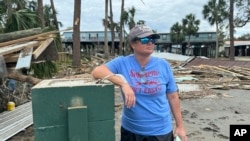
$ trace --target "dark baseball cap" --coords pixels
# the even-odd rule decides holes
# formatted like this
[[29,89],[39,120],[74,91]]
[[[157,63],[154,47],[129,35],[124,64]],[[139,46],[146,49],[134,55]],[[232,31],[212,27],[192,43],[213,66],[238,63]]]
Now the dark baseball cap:
[[158,39],[160,38],[159,34],[154,33],[152,29],[149,27],[145,25],[137,25],[131,29],[129,35],[129,40],[130,42],[136,38],[138,38],[149,37],[149,36],[154,39]]

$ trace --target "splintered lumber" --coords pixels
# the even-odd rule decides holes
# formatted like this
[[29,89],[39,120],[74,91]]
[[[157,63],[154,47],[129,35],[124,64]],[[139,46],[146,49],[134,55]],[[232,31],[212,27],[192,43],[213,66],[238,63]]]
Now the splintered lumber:
[[25,42],[29,41],[34,40],[43,36],[50,36],[48,35],[56,33],[59,31],[50,31],[52,32],[47,32],[31,36],[23,38],[18,39],[5,42],[1,43],[0,42],[0,47],[9,46],[7,45],[15,44],[23,42]]
[[12,32],[0,34],[0,42],[4,42],[14,40],[21,38],[22,38],[26,37],[31,36],[42,33],[42,29],[40,28],[32,28],[34,29],[23,30]]
[[250,76],[250,72],[249,74],[250,70],[250,68],[247,68],[239,67],[236,66],[229,69],[229,70],[243,75],[246,76]]
[[58,55],[55,42],[52,42],[52,43],[48,45],[44,51],[36,58],[38,59],[33,58],[32,61],[32,62],[36,62],[50,60],[54,60],[58,59]]
[[4,58],[6,63],[12,63],[17,62],[19,55],[17,54],[7,54],[9,55],[5,55]]
[[29,47],[33,47],[38,45],[40,43],[37,41],[32,41],[30,42],[23,43],[21,44],[8,46],[0,48],[0,55],[4,55],[19,51],[23,49],[24,48]]
[[47,40],[43,41],[42,42],[40,46],[33,52],[33,55],[34,59],[37,59],[48,46],[54,41],[53,38],[48,38]]
[[239,79],[244,80],[250,80],[250,76],[238,76]]
[[224,72],[235,77],[236,76],[241,76],[243,75],[227,70],[225,70],[225,69],[214,66],[202,65],[199,67],[204,68],[210,68],[212,70],[217,70],[221,72]]

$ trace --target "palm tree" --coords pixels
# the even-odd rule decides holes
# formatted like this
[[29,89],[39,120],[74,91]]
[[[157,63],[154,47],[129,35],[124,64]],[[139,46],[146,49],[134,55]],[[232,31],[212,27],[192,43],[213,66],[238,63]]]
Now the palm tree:
[[3,1],[0,1],[0,33],[2,33],[4,29],[5,17],[6,9],[4,5],[3,6]]
[[[20,0],[4,0],[0,2],[1,4],[2,5],[8,7],[6,8],[8,9],[0,7],[1,11],[1,16],[0,21],[1,25],[0,26],[2,31],[7,32],[22,30],[39,27],[41,26],[44,27],[40,24],[44,22],[40,22],[44,19],[41,13],[43,5],[42,7],[43,0],[38,0],[38,3],[34,2],[36,1]],[[35,13],[39,11],[39,14]]]
[[[113,22],[113,26],[112,28],[111,17],[108,16],[107,21],[104,19],[102,19],[102,23],[105,28],[105,24],[107,24],[107,30],[108,28],[111,32],[112,44],[114,43],[115,33],[115,32],[119,32],[119,27],[118,23]],[[111,48],[110,54],[113,55],[114,55],[115,51],[115,49],[116,48],[112,47]]]
[[27,8],[31,10],[32,11],[36,11],[38,8],[38,3],[35,1],[33,0],[29,2]]
[[204,5],[202,13],[203,13],[204,19],[207,19],[210,24],[213,25],[215,24],[216,26],[216,35],[217,33],[216,40],[216,47],[215,58],[219,57],[218,56],[219,48],[219,24],[223,23],[224,20],[228,18],[228,14],[227,7],[228,7],[225,0],[210,0],[207,5]]
[[29,1],[27,0],[12,0],[12,3],[15,4],[16,8],[16,10],[27,9],[27,8]]
[[230,0],[230,10],[229,23],[230,37],[230,54],[229,56],[230,60],[234,60],[234,55],[235,51],[234,46],[234,19],[233,21],[234,17],[234,13],[233,15],[234,11],[234,0]]
[[74,13],[73,30],[73,60],[72,65],[75,67],[80,67],[81,63],[80,50],[80,22],[81,4],[81,0],[75,0],[74,5]]
[[41,26],[40,25],[38,21],[38,17],[36,13],[37,12],[33,12],[28,9],[22,9],[24,10],[20,10],[13,12],[13,14],[7,20],[4,26],[5,26],[4,32],[11,32],[20,30],[24,30],[34,28]]
[[[128,9],[128,13],[127,11],[124,11],[124,24],[125,22],[128,26],[129,30],[131,30],[135,25],[136,24],[134,19],[136,11],[135,7],[132,6],[132,8]],[[124,42],[126,44],[123,46],[127,47],[125,49],[125,54],[127,55],[133,52],[132,48],[129,46],[128,45],[128,41],[126,38]],[[125,31],[124,29],[124,33],[125,35]]]
[[[51,7],[47,5],[44,6],[44,12],[40,15],[44,15],[44,18],[38,18],[38,14],[34,13],[38,11],[38,4],[40,9],[42,9],[42,0],[38,0],[39,3],[33,0],[32,1],[24,0],[3,0],[1,1],[0,2],[0,31],[11,31],[22,30],[40,26],[42,20],[45,20],[45,26],[51,26],[51,19],[53,19],[53,15],[54,15]],[[16,23],[20,27],[15,27],[15,24],[11,25],[10,21]],[[59,22],[56,23],[61,26],[63,25]]]
[[237,13],[235,20],[234,20],[236,28],[237,27],[242,27],[246,25],[246,24],[250,22],[250,1],[248,0],[235,0],[235,2],[233,3],[235,3],[238,10],[239,11],[234,13]]
[[196,20],[195,16],[194,14],[190,14],[188,15],[187,15],[185,19],[182,20],[183,28],[183,30],[184,34],[188,36],[188,49],[190,46],[190,38],[193,34],[194,37],[197,33],[199,29],[200,20]]
[[43,8],[44,18],[46,28],[48,26],[53,26],[53,22],[52,24],[51,19],[53,19],[53,15],[52,17],[53,14],[51,6],[46,4],[46,6],[45,4]]
[[121,6],[121,10],[120,23],[119,38],[120,42],[119,43],[119,54],[121,55],[123,52],[123,30],[124,26],[123,28],[124,22],[124,15],[123,17],[124,13],[124,0],[122,0]]
[[[111,32],[111,48],[109,53],[113,56],[115,55],[115,41],[114,43],[115,36],[115,32],[119,31],[119,27],[117,22],[116,24],[113,20],[113,16],[112,5],[112,0],[109,0],[110,14],[110,16],[107,15],[107,20],[105,16],[104,20],[103,18],[102,21],[104,27],[107,26],[107,30],[108,28]],[[106,5],[106,2],[105,3]],[[106,17],[106,14],[105,15]]]
[[[181,44],[185,39],[184,32],[183,34],[183,29],[182,25],[177,22],[171,27],[170,32],[170,34],[171,42],[175,44]],[[182,45],[182,50],[184,50],[183,47]],[[183,51],[182,54],[184,54]]]
[[[125,0],[122,0],[121,7],[121,11],[120,20],[119,24],[120,22],[119,29],[119,41],[120,39],[119,46],[119,54],[121,55],[123,52],[123,38],[124,24],[128,22],[128,14],[129,13],[125,12],[124,7],[125,4],[124,3]],[[143,3],[144,4],[143,0],[139,0]]]
[[12,5],[12,0],[8,0],[7,2],[8,16],[8,17],[12,17],[11,16],[13,12]]
[[135,25],[134,17],[136,12],[136,11],[135,7],[131,7],[133,8],[129,9],[128,13],[129,15],[128,20],[128,24],[130,31]]
[[45,25],[44,22],[43,8],[43,0],[37,0],[38,2],[38,9],[37,10],[38,16],[41,22],[41,26],[43,29]]
[[[53,20],[53,24],[55,27],[55,29],[59,31],[59,26],[59,25],[62,26],[62,23],[60,22],[58,22],[57,17],[57,13],[54,5],[54,1],[52,0],[50,0],[51,7]],[[56,33],[57,39],[56,37],[57,41],[56,44],[57,42],[57,49],[58,47],[59,51],[62,51],[62,43],[60,35],[60,33],[58,33],[60,32]],[[54,30],[53,27],[52,29]]]
[[[46,28],[47,26],[51,27],[56,27],[56,23],[54,18],[53,11],[51,6],[46,4],[46,5],[43,6],[44,18]],[[57,24],[61,27],[64,25],[59,21],[57,21]],[[57,12],[55,11],[56,13],[55,14],[57,14]],[[56,28],[52,28],[54,29]]]
[[105,58],[108,58],[109,56],[109,48],[108,43],[107,32],[107,28],[108,24],[107,23],[108,19],[107,21],[108,17],[108,0],[105,0],[105,25],[104,23],[105,27],[104,25],[105,29],[105,30],[104,34],[105,32],[104,39],[104,47],[105,49],[104,50]]
[[110,19],[110,24],[111,38],[112,41],[111,46],[111,55],[114,56],[115,54],[115,43],[114,45],[115,34],[114,27],[115,29],[115,24],[113,20],[113,15],[112,4],[112,0],[108,0],[110,1],[110,7],[109,5],[110,9],[110,16],[109,21]]
[[[54,24],[57,30],[59,30],[59,26],[60,25],[62,25],[59,21],[58,23],[57,17],[57,13],[54,5],[54,1],[52,0],[50,0],[52,12],[52,15],[54,20]],[[59,24],[59,25],[58,25],[58,24]]]
[[39,22],[37,14],[34,8],[31,8],[32,3],[34,3],[34,1],[20,0],[2,0],[4,1],[0,1],[2,7],[0,7],[1,19],[0,18],[1,24],[1,30],[5,32],[10,32],[15,31],[28,29],[32,28],[39,27],[41,22]]

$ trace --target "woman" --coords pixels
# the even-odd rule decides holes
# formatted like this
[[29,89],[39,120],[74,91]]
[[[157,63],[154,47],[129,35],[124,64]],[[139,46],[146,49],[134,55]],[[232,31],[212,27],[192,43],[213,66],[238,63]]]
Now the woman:
[[[177,88],[170,65],[165,60],[151,56],[154,50],[155,41],[161,37],[157,34],[153,33],[152,29],[144,25],[137,25],[129,32],[129,41],[134,53],[134,54],[127,56],[120,56],[103,65],[96,67],[92,72],[93,77],[99,79],[107,79],[116,85],[120,86],[124,102],[123,114],[122,115],[121,137],[121,141],[173,141],[174,136],[179,136],[182,141],[187,141],[186,133],[184,127],[181,114],[180,106],[180,102],[178,97]],[[173,133],[172,120],[172,113],[176,124],[174,132]]]

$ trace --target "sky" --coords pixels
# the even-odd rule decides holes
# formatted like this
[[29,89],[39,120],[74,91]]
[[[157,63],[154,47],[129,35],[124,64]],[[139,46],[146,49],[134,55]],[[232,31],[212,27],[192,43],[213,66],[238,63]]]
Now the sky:
[[[208,0],[163,0],[125,0],[125,10],[131,9],[133,5],[136,10],[135,17],[135,21],[144,20],[148,26],[157,31],[157,33],[169,33],[172,26],[177,22],[182,23],[182,19],[184,19],[187,15],[191,13],[195,15],[196,19],[200,20],[199,32],[207,32],[216,31],[215,26],[211,26],[208,21],[203,18],[202,11],[204,5],[208,3]],[[105,0],[81,0],[81,18],[80,25],[81,31],[103,31],[104,29],[102,24],[102,20],[105,16]],[[58,13],[58,21],[62,22],[63,27],[59,28],[62,30],[73,26],[74,6],[74,0],[54,0],[54,4]],[[120,14],[121,0],[112,0],[113,4],[114,23],[119,21]],[[250,33],[250,22],[243,28],[236,28],[235,36],[238,37],[244,34]],[[44,4],[50,4],[50,0],[43,0]]]

